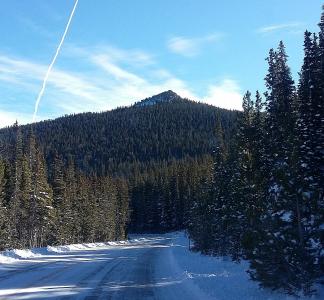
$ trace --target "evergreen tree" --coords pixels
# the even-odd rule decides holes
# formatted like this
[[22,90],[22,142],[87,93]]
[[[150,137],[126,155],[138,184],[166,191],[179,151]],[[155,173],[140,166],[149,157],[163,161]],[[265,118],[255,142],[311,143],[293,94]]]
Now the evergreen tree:
[[91,186],[91,181],[82,174],[77,174],[77,184],[78,188],[76,208],[78,219],[79,226],[79,230],[77,233],[78,239],[84,242],[94,242],[95,240],[96,222],[97,208],[94,195]]
[[[318,162],[317,171],[317,178],[319,193],[318,191],[319,201],[319,208],[318,206],[319,213],[317,214],[318,218],[317,222],[319,230],[321,248],[324,249],[324,226],[323,222],[324,218],[324,193],[323,189],[324,185],[324,152],[323,148],[324,140],[324,125],[323,127],[324,119],[324,56],[324,4],[322,10],[321,20],[319,24],[320,29],[319,36],[319,62],[320,60],[319,77],[320,81],[318,97],[316,102],[314,106],[317,113],[315,115],[314,130],[316,127],[316,135],[313,140],[316,144],[314,150],[316,154],[316,161]],[[319,258],[321,270],[322,275],[324,272],[324,254],[322,250]]]
[[228,248],[230,242],[228,232],[229,228],[228,219],[230,207],[227,202],[228,199],[227,188],[228,173],[226,167],[226,161],[227,155],[224,142],[224,133],[220,119],[218,119],[216,130],[217,143],[214,155],[213,180],[210,203],[208,203],[206,213],[207,213],[206,220],[210,224],[207,228],[211,227],[206,236],[207,239],[212,238],[211,252],[217,255],[224,256],[228,254],[229,246]]
[[10,246],[10,231],[8,214],[8,210],[6,206],[5,207],[5,202],[6,194],[8,191],[6,190],[8,178],[6,176],[6,165],[4,161],[0,159],[0,251],[5,249]]
[[55,209],[56,215],[56,221],[54,233],[55,233],[55,243],[59,244],[63,244],[71,242],[72,222],[72,210],[70,198],[68,197],[65,179],[64,168],[63,162],[56,152],[52,165],[52,176],[51,180],[53,193],[53,205]]
[[117,179],[115,183],[117,190],[118,207],[117,210],[117,223],[115,237],[116,240],[121,239],[125,239],[127,236],[127,227],[129,219],[129,193],[127,183],[124,179]]
[[65,181],[66,187],[65,192],[65,196],[67,207],[72,209],[64,212],[64,218],[66,221],[65,228],[67,229],[66,234],[66,243],[76,243],[81,240],[80,233],[81,229],[80,228],[80,219],[78,215],[79,208],[78,193],[78,189],[77,176],[74,162],[70,159],[67,167],[65,171]]
[[297,185],[295,172],[294,141],[295,124],[294,103],[295,99],[293,82],[287,62],[287,57],[283,43],[280,42],[277,53],[272,50],[268,59],[269,65],[269,72],[266,78],[266,83],[268,90],[267,97],[267,117],[266,121],[267,131],[267,165],[270,177],[267,190],[266,205],[262,218],[262,229],[258,236],[258,243],[253,250],[253,258],[251,262],[252,272],[252,278],[260,281],[263,286],[285,290],[289,293],[293,293],[302,288],[306,294],[310,292],[311,280],[308,273],[305,269],[305,264],[309,265],[309,256],[304,248],[301,226],[301,205],[296,194]]
[[12,247],[20,247],[23,239],[23,223],[21,222],[23,213],[21,209],[20,210],[22,199],[22,187],[23,165],[23,143],[21,130],[16,122],[14,126],[15,132],[15,141],[14,164],[12,174],[10,188],[11,186],[11,198],[9,204],[10,213],[9,211],[10,219],[10,228],[12,239]]
[[[38,247],[46,245],[46,243],[53,243],[55,239],[53,235],[53,227],[55,223],[55,216],[56,214],[53,205],[53,192],[48,182],[46,164],[42,153],[36,146],[32,135],[29,147],[30,147],[30,153],[35,153],[30,155],[32,175],[32,191],[30,207],[30,216],[31,220],[30,229],[31,247]],[[35,159],[32,158],[35,154]]]
[[109,177],[100,179],[98,188],[97,192],[98,208],[98,216],[99,221],[98,226],[98,235],[101,240],[105,241],[114,240],[115,238],[116,226],[115,228],[116,220],[116,206],[117,200],[116,189]]
[[299,220],[301,242],[309,259],[305,260],[308,264],[304,266],[310,281],[317,277],[323,270],[323,255],[321,254],[323,246],[323,238],[321,241],[321,227],[323,223],[324,212],[323,189],[324,179],[323,172],[323,155],[322,151],[324,142],[322,126],[324,118],[322,89],[323,73],[321,75],[321,58],[316,35],[306,31],[305,33],[304,50],[305,54],[304,61],[300,75],[300,79],[298,91],[298,103],[297,138],[296,161],[297,159],[296,175],[298,182],[298,194]]

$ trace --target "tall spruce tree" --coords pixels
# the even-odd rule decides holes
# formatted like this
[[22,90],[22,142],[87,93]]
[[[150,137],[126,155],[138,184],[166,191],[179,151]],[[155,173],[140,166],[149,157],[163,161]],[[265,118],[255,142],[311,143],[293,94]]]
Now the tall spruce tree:
[[[322,10],[321,20],[319,24],[320,31],[319,34],[319,76],[320,80],[318,88],[317,97],[313,104],[314,111],[316,111],[314,121],[314,132],[313,143],[315,155],[315,159],[317,163],[316,174],[316,180],[318,184],[318,208],[319,212],[317,215],[318,217],[316,222],[319,229],[320,242],[320,246],[323,250],[324,246],[324,178],[324,78],[324,11],[324,4]],[[321,268],[321,274],[324,274],[324,250],[319,255],[320,264]]]
[[64,164],[61,158],[60,158],[56,152],[52,164],[52,176],[51,180],[53,192],[53,205],[55,209],[56,215],[56,221],[54,233],[55,235],[55,244],[63,244],[68,243],[72,241],[71,237],[73,217],[71,204],[70,197],[68,197],[66,180],[64,172]]
[[227,218],[230,207],[227,202],[228,197],[227,190],[228,173],[226,167],[227,152],[225,148],[224,139],[224,133],[220,118],[219,118],[217,123],[216,130],[217,145],[214,154],[213,181],[210,199],[207,208],[207,216],[206,221],[211,224],[206,227],[210,227],[210,233],[207,238],[212,238],[212,243],[210,252],[219,255],[224,256],[228,254],[229,242],[229,238],[228,218]]
[[10,190],[11,188],[11,195],[9,205],[10,224],[10,228],[12,240],[12,247],[21,247],[21,242],[23,239],[23,235],[24,225],[22,221],[22,212],[21,208],[22,198],[22,187],[23,165],[23,140],[21,130],[16,121],[14,126],[15,134],[15,142],[14,161],[11,179]]
[[66,240],[67,243],[76,243],[81,240],[80,233],[80,219],[78,215],[79,207],[78,194],[78,190],[77,173],[74,162],[71,158],[65,171],[65,181],[66,185],[65,194],[65,198],[69,202],[68,207],[72,207],[70,211],[66,211],[64,217],[67,221],[67,225],[66,223],[65,226],[70,225],[67,229],[67,233]]
[[321,182],[321,165],[322,155],[320,150],[323,146],[320,135],[321,127],[321,105],[321,83],[322,77],[320,73],[320,54],[316,35],[306,31],[304,45],[304,61],[300,75],[300,80],[298,90],[298,105],[297,110],[298,114],[296,134],[296,159],[297,163],[296,170],[296,177],[298,181],[298,189],[297,198],[299,210],[299,222],[300,240],[307,254],[311,258],[303,260],[308,263],[304,267],[309,277],[316,277],[316,273],[320,273],[320,266],[321,260],[320,255],[322,247],[321,245],[319,228],[323,221],[323,182]]
[[5,249],[10,246],[10,238],[9,221],[8,210],[5,204],[6,198],[6,194],[8,191],[6,190],[7,184],[8,179],[6,169],[6,164],[4,160],[0,159],[0,251]]
[[[262,164],[261,162],[263,151],[261,127],[262,127],[262,102],[260,94],[257,91],[255,103],[251,97],[251,93],[247,92],[243,99],[243,112],[239,121],[239,126],[237,138],[238,160],[238,177],[237,184],[234,188],[235,192],[232,202],[236,203],[236,208],[237,214],[236,219],[238,219],[240,224],[236,231],[242,232],[237,238],[247,252],[252,250],[255,244],[254,232],[259,223],[263,198],[262,200],[260,193],[261,188],[259,183],[261,174]],[[242,255],[244,251],[241,249]],[[235,202],[235,196],[237,201]]]
[[[321,20],[319,24],[320,29],[319,36],[319,59],[320,63],[319,76],[320,80],[319,93],[316,103],[315,109],[317,110],[317,114],[315,114],[316,120],[315,122],[317,127],[316,130],[316,137],[314,138],[315,146],[316,159],[318,163],[317,174],[318,187],[319,191],[318,194],[319,198],[319,211],[318,215],[319,217],[317,222],[318,224],[320,240],[320,244],[322,249],[324,248],[324,192],[324,146],[324,105],[324,4],[322,10]],[[324,252],[321,251],[319,260],[320,262],[321,274],[324,274]]]
[[29,148],[30,158],[29,156],[32,173],[32,192],[30,204],[31,208],[30,214],[31,220],[30,228],[31,232],[31,246],[36,247],[43,246],[47,243],[53,243],[55,239],[53,235],[53,227],[55,223],[55,218],[56,214],[53,205],[53,193],[48,181],[46,165],[45,160],[41,151],[36,145],[35,138],[31,133]]
[[262,229],[258,236],[258,243],[253,250],[253,258],[251,262],[252,269],[251,274],[253,279],[260,281],[263,286],[275,289],[282,289],[291,294],[302,288],[305,293],[309,293],[312,282],[309,272],[305,269],[305,265],[309,265],[310,258],[303,244],[301,225],[301,214],[302,206],[297,196],[294,149],[295,117],[294,109],[295,94],[293,82],[287,62],[287,57],[284,45],[280,42],[277,52],[271,51],[268,59],[269,65],[269,72],[266,78],[266,83],[268,90],[266,95],[267,105],[267,117],[266,121],[267,137],[267,155],[266,159],[269,176],[266,201],[266,205],[262,219],[263,224]]
[[117,197],[118,201],[117,216],[116,237],[116,240],[121,239],[125,239],[127,236],[127,227],[129,219],[129,192],[127,182],[123,179],[117,179],[115,183],[117,190]]

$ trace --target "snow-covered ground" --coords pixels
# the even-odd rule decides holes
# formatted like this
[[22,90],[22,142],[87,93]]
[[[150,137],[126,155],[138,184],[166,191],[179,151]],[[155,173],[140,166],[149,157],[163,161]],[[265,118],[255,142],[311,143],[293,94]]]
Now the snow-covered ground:
[[[259,289],[256,283],[251,281],[246,273],[247,263],[237,264],[226,260],[203,256],[197,253],[188,252],[188,241],[182,232],[161,235],[132,236],[131,241],[104,243],[83,244],[25,250],[14,250],[0,253],[0,299],[169,299],[195,299],[221,299],[227,300],[238,299],[289,300],[295,298],[281,294]],[[321,294],[311,299],[324,299],[324,294],[322,290]]]

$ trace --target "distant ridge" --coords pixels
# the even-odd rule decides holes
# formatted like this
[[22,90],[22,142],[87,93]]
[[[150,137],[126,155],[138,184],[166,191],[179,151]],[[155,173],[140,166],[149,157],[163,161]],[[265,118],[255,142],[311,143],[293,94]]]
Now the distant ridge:
[[171,90],[169,90],[153,96],[140,101],[135,103],[134,106],[147,106],[154,105],[160,103],[169,103],[171,102],[185,100],[182,98],[177,94]]
[[[87,174],[95,174],[99,176],[112,175],[118,177],[127,177],[132,176],[132,169],[135,165],[140,168],[149,168],[150,162],[155,162],[181,160],[187,157],[196,158],[202,157],[213,152],[215,145],[215,129],[218,119],[221,117],[226,143],[230,140],[235,129],[238,112],[226,110],[180,97],[174,92],[169,90],[141,101],[131,106],[119,108],[104,112],[88,113],[83,113],[65,116],[52,120],[34,123],[32,128],[38,144],[44,151],[44,155],[49,167],[53,162],[54,154],[59,156],[67,164],[72,158],[77,168]],[[15,141],[15,127],[0,129],[0,150],[9,157],[14,153]],[[26,125],[21,127],[23,138],[27,140],[32,125]]]

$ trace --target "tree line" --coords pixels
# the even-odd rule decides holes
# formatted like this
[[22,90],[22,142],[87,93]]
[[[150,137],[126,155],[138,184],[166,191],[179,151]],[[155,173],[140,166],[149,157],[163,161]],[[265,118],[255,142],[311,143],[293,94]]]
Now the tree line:
[[165,232],[175,230],[183,230],[186,226],[191,206],[191,201],[195,194],[199,193],[200,188],[200,184],[206,176],[206,173],[210,173],[210,164],[212,161],[212,155],[206,155],[198,158],[192,158],[188,157],[181,160],[174,160],[170,162],[161,162],[152,164],[144,171],[134,173],[130,180],[131,214],[131,221],[129,229],[134,232]]
[[40,247],[48,245],[115,240],[126,238],[126,226],[129,215],[128,206],[129,200],[127,181],[119,178],[88,176],[77,170],[72,160],[65,166],[61,158],[56,154],[48,171],[43,153],[37,144],[32,130],[26,139],[23,138],[20,127],[16,125],[14,129],[16,134],[15,147],[12,160],[0,159],[0,249],[17,248],[27,248]]
[[267,58],[268,70],[265,80],[267,90],[263,99],[258,91],[254,98],[248,91],[243,100],[243,113],[239,119],[237,136],[228,149],[224,147],[222,126],[220,121],[217,127],[218,144],[215,150],[211,176],[201,184],[201,192],[193,202],[187,230],[194,243],[194,248],[206,254],[221,256],[230,256],[233,260],[248,259],[250,263],[249,275],[264,287],[282,290],[291,294],[297,294],[301,291],[305,294],[315,293],[314,283],[321,283],[324,272],[324,108],[324,11],[321,18],[319,35],[305,31],[304,48],[304,59],[300,74],[299,83],[295,85],[287,62],[288,57],[282,41],[276,50],[271,49]]

